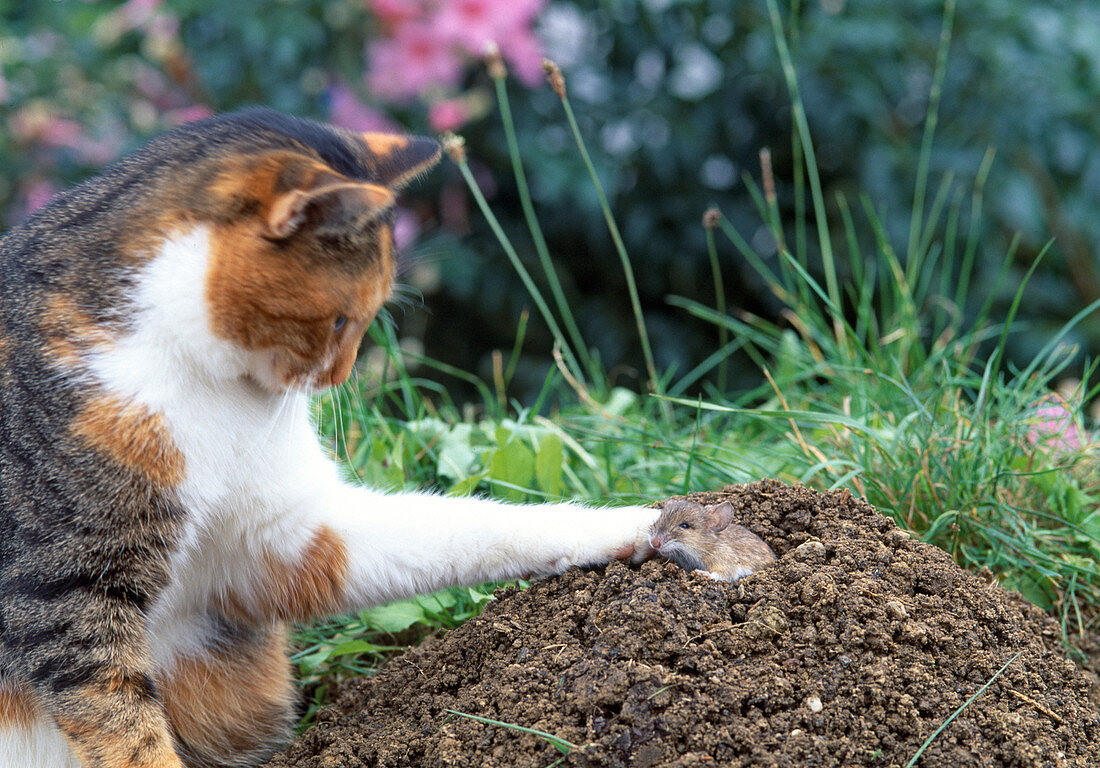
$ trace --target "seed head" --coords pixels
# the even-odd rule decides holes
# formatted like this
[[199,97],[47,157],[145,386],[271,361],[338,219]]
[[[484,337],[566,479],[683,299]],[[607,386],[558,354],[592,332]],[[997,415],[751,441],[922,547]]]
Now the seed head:
[[566,99],[566,89],[565,80],[560,68],[556,63],[549,59],[543,59],[542,66],[547,75],[547,79],[551,87],[560,99]]
[[507,75],[507,69],[500,52],[498,45],[491,41],[486,44],[484,56],[489,75],[495,80],[504,79]]
[[713,230],[718,226],[721,214],[717,207],[710,207],[704,212],[702,219],[703,226],[708,230]]
[[456,163],[461,165],[466,162],[465,140],[462,136],[449,132],[442,136],[442,146],[445,153]]

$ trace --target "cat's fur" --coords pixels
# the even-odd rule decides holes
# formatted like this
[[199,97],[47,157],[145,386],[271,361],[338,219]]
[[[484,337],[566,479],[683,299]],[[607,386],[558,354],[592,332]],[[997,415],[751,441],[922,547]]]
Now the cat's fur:
[[343,482],[311,431],[306,393],[346,380],[363,332],[392,290],[395,262],[391,223],[395,191],[438,160],[438,145],[427,139],[357,134],[260,109],[177,128],[54,202],[0,243],[0,768],[165,768],[257,765],[280,742],[293,718],[293,689],[286,654],[286,623],[456,584],[550,572],[643,552],[654,509],[591,510],[568,504],[520,507],[418,494],[385,495]]

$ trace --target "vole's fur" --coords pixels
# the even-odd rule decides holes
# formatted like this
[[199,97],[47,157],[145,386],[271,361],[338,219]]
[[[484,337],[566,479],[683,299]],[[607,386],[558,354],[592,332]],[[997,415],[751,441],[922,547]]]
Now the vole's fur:
[[774,562],[776,558],[770,547],[760,538],[742,526],[732,523],[733,507],[727,502],[705,507],[687,500],[673,499],[665,503],[650,532],[650,543],[659,554],[676,562],[686,571],[701,570],[718,580],[735,581]]

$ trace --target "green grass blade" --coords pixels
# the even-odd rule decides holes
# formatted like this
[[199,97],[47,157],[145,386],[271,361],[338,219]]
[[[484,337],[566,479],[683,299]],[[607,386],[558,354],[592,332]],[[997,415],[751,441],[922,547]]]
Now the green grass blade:
[[558,324],[541,294],[488,204],[470,170],[460,139],[453,135],[443,141],[453,150],[457,147],[462,151],[451,151],[450,155],[459,169],[474,199],[505,253],[539,310],[556,341],[562,347],[562,353],[575,376],[583,377],[575,357]]
[[[791,101],[792,114],[797,126],[810,186],[818,234],[818,240],[829,297],[834,306],[840,306],[839,290],[832,246],[821,183],[816,162],[816,156],[800,92],[797,76],[786,40],[776,0],[766,0],[772,24],[774,37]],[[834,331],[838,346],[846,353],[846,346],[839,316],[834,318]]]
[[569,754],[571,750],[582,748],[580,746],[567,740],[544,731],[501,721],[470,714],[450,709],[444,709],[448,713],[470,719],[479,722],[534,735],[543,739],[552,745],[563,754]]
[[572,342],[574,351],[584,365],[592,382],[598,382],[600,377],[578,327],[552,262],[543,232],[536,216],[519,150],[508,94],[505,74],[502,66],[489,68],[495,84],[497,98],[522,211],[557,308]]
[[906,763],[905,768],[912,768],[927,748],[942,731],[963,711],[979,697],[1024,651],[1022,649],[1009,659],[987,682],[956,710],[929,736],[910,760]]
[[[662,390],[644,319],[632,266],[606,195],[588,151],[562,80],[562,85],[560,91],[555,87],[565,112],[574,139],[594,187],[613,243],[620,260],[634,316],[651,389],[659,394]],[[544,61],[544,67],[549,73],[556,72],[561,76],[556,64]]]
[[[956,0],[945,0],[944,15],[929,98],[928,114],[922,139],[910,226],[908,246],[906,254],[907,270],[914,269],[919,260],[918,249],[924,215],[925,198],[933,140],[938,122],[938,113],[955,13]],[[909,271],[908,276],[910,284],[914,283],[915,271]],[[927,226],[933,227],[931,216]]]

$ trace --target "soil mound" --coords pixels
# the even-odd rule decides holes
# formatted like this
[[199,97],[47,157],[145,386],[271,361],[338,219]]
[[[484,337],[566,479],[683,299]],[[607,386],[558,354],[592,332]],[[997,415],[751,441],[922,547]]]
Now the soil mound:
[[[344,684],[312,728],[269,765],[308,768],[415,766],[678,766],[903,766],[926,739],[1010,660],[1004,672],[941,732],[920,758],[918,766],[1100,766],[1100,716],[1089,700],[1088,682],[1058,650],[1058,627],[1041,611],[991,582],[961,570],[940,550],[913,540],[868,505],[844,492],[821,494],[770,480],[687,497],[705,505],[728,499],[737,509],[735,520],[765,538],[779,557],[778,563],[733,585],[687,575],[672,563],[652,562],[635,571],[620,564],[541,581],[525,591],[507,590],[476,619],[392,661],[377,677]],[[563,755],[544,738],[446,713],[454,710],[547,732],[579,746]]]

